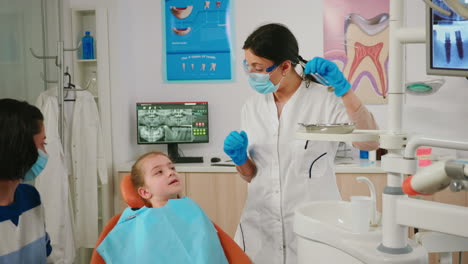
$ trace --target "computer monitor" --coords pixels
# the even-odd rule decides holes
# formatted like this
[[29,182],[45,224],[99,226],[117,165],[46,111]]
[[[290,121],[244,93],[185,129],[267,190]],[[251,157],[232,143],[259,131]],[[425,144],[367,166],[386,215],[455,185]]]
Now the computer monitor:
[[[432,75],[468,76],[468,21],[454,12],[445,4],[443,0],[431,0],[434,4],[446,10],[451,11],[451,16],[445,15],[427,6],[426,33],[427,70],[427,74]],[[465,5],[468,6],[468,1],[464,0],[459,1],[465,1]]]
[[209,143],[208,102],[141,102],[136,104],[137,120],[137,144],[168,144],[168,154],[175,163],[199,163],[203,162],[203,157],[180,157],[178,149],[178,143]]

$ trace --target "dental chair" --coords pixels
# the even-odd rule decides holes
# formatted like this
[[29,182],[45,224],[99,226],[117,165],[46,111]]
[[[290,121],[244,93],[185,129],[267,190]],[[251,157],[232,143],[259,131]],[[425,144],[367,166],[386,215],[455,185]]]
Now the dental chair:
[[[215,227],[226,257],[230,264],[251,264],[252,262],[241,248],[237,245],[233,239],[218,226],[213,222],[214,227]],[[152,207],[144,201],[136,192],[131,181],[130,174],[127,174],[122,180],[120,184],[120,190],[123,198],[127,205],[132,208],[140,208],[144,206]],[[122,213],[119,213],[111,218],[103,229],[96,243],[92,256],[90,264],[104,264],[105,262],[96,249],[117,223]]]

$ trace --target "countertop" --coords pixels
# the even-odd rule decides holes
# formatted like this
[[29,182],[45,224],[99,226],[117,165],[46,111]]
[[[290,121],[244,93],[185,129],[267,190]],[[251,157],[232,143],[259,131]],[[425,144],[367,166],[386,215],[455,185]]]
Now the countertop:
[[335,164],[335,173],[387,173],[381,168],[381,164],[380,161],[373,161],[361,159],[354,159],[356,160],[337,161]]
[[[385,173],[380,166],[380,161],[373,161],[357,159],[352,160],[340,160],[336,162],[335,168],[335,172],[338,173]],[[214,173],[223,172],[221,173],[237,172],[234,166],[212,166],[210,162],[206,162],[204,163],[194,163],[176,164],[176,170],[179,172],[203,172]],[[134,162],[135,161],[131,161],[117,166],[117,172],[129,172]]]

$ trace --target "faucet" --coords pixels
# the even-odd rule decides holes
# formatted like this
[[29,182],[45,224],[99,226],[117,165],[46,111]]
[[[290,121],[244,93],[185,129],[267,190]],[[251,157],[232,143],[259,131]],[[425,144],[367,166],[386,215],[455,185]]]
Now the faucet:
[[376,195],[375,188],[372,182],[366,177],[364,177],[360,176],[355,179],[359,182],[365,182],[368,186],[370,191],[371,197],[371,222],[371,226],[376,226],[379,224],[380,220],[379,213],[377,212],[376,203]]

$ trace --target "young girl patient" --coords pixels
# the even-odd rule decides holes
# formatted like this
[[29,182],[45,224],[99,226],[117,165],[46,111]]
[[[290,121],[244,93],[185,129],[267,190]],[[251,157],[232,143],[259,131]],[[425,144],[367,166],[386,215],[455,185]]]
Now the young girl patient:
[[153,208],[145,207],[134,210],[130,208],[125,209],[116,225],[97,248],[99,253],[107,263],[201,263],[205,264],[214,263],[219,264],[228,263],[219,240],[216,230],[210,220],[196,203],[188,197],[178,198],[183,186],[172,162],[163,152],[150,152],[140,157],[133,165],[131,179],[136,191]]

